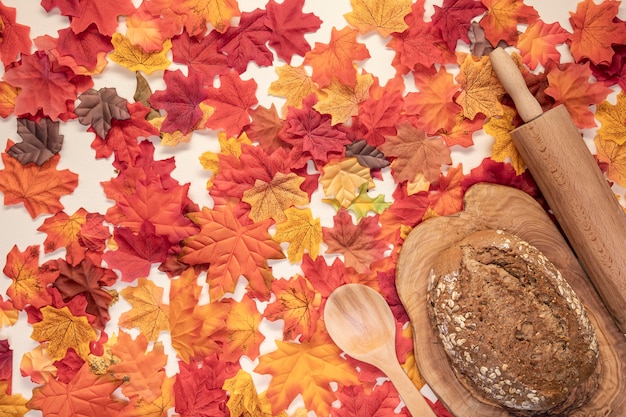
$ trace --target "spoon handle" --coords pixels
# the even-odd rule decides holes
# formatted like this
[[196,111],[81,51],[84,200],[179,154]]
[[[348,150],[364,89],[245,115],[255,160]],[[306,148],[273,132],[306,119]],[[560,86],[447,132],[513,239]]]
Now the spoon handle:
[[412,417],[437,417],[414,384],[401,367],[398,362],[394,361],[393,362],[387,363],[384,371],[396,388]]

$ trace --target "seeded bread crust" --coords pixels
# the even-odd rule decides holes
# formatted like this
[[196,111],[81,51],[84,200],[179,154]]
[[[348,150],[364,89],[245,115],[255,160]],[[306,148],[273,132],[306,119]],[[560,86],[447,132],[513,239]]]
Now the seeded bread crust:
[[598,344],[594,330],[583,305],[557,269],[538,249],[517,237],[502,231],[482,230],[472,234],[443,252],[431,271],[428,299],[431,318],[438,331],[440,339],[458,378],[489,401],[524,415],[544,414],[569,401],[567,396],[592,375],[598,363]]

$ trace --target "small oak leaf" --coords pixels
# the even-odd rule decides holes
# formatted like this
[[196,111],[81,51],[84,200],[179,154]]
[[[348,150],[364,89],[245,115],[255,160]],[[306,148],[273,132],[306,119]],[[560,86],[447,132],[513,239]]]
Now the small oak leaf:
[[281,97],[285,97],[286,101],[281,110],[282,115],[285,117],[290,107],[301,108],[303,99],[310,95],[319,91],[316,84],[312,79],[303,66],[294,67],[290,65],[283,65],[285,66],[275,68],[279,78],[271,83],[268,89],[269,94]]
[[373,82],[372,74],[357,74],[356,86],[351,86],[342,84],[335,78],[331,81],[330,85],[322,89],[323,94],[317,103],[312,107],[322,114],[330,114],[332,117],[332,125],[347,122],[351,116],[357,116],[360,103],[369,97],[369,90]]
[[258,222],[272,218],[278,223],[286,220],[285,210],[290,207],[296,205],[305,205],[309,203],[308,194],[300,188],[305,179],[293,173],[285,174],[278,172],[269,183],[257,178],[253,187],[244,192],[242,200],[251,205],[251,210],[249,216],[253,221]]
[[90,324],[85,316],[74,316],[66,305],[60,309],[48,305],[41,308],[42,320],[32,324],[33,330],[30,338],[40,342],[49,342],[48,347],[48,354],[52,360],[59,360],[64,358],[68,349],[73,348],[80,357],[87,360],[90,350],[89,344],[96,340],[97,336],[96,332]]
[[493,146],[491,159],[495,161],[502,162],[510,158],[515,170],[518,175],[525,171],[525,164],[521,156],[513,144],[510,132],[515,129],[513,121],[516,114],[516,110],[506,106],[503,106],[504,112],[503,116],[498,118],[494,117],[487,122],[484,127],[485,132],[494,137],[496,140]]
[[171,39],[167,39],[163,44],[162,50],[148,53],[139,46],[133,45],[125,36],[118,32],[113,34],[112,43],[114,47],[114,51],[110,55],[111,60],[132,71],[142,71],[149,75],[155,71],[166,69],[172,63],[166,56],[172,47]]
[[334,197],[342,207],[347,207],[353,201],[356,196],[358,191],[362,184],[368,184],[368,187],[373,187],[374,183],[371,177],[369,168],[363,166],[359,164],[357,158],[352,157],[339,160],[332,160],[324,166],[322,175],[320,179],[324,192],[327,197]]
[[284,210],[287,220],[276,225],[276,232],[272,239],[277,242],[288,242],[287,257],[291,263],[296,263],[301,261],[303,256],[306,251],[312,259],[315,259],[319,253],[319,248],[322,241],[322,230],[319,218],[314,219],[310,208],[300,209],[294,207]]

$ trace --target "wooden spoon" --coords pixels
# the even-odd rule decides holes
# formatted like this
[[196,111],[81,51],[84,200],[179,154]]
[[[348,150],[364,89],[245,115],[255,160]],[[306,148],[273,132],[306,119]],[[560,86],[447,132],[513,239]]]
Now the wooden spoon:
[[374,365],[387,375],[396,388],[409,411],[413,417],[435,417],[434,413],[420,393],[401,367],[397,358],[395,348],[395,339],[396,327],[394,318],[388,304],[381,295],[374,290],[364,285],[358,284],[346,284],[333,291],[326,302],[324,313],[324,320],[329,334],[338,347],[355,359]]

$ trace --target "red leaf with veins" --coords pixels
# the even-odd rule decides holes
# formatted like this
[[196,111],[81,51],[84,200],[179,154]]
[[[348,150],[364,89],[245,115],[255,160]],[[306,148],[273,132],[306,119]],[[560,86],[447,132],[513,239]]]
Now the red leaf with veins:
[[264,24],[266,11],[260,9],[256,9],[251,12],[243,12],[238,26],[230,26],[223,35],[218,38],[217,43],[219,51],[226,53],[229,66],[241,74],[246,70],[249,62],[252,61],[262,67],[272,65],[273,55],[266,45],[270,38],[271,32],[269,28]]
[[102,35],[109,36],[116,32],[118,25],[118,16],[131,14],[136,9],[131,0],[82,0],[80,3],[80,13],[72,19],[70,26],[75,33],[79,33],[85,31],[94,22]]
[[457,40],[461,40],[468,44],[470,43],[468,35],[471,24],[473,18],[485,12],[486,8],[481,2],[473,0],[444,0],[441,6],[434,5],[435,12],[432,17],[433,25],[439,30],[449,49],[452,51],[456,50]]
[[98,52],[108,52],[114,49],[110,37],[100,34],[94,24],[90,25],[86,30],[77,34],[70,28],[63,29],[58,31],[59,38],[56,48],[60,56],[71,56],[75,60],[77,64],[85,67],[89,69],[95,69],[98,61],[97,56]]
[[331,407],[330,417],[358,417],[362,416],[375,417],[385,417],[393,415],[397,415],[394,411],[401,401],[396,391],[392,388],[390,382],[386,382],[381,385],[375,386],[372,392],[366,392],[364,385],[343,386],[338,393],[338,397],[341,403],[341,408]]
[[41,6],[49,13],[54,7],[58,8],[63,16],[69,16],[76,17],[81,13],[81,9],[80,0],[41,0]]
[[16,23],[16,8],[8,7],[0,3],[0,18],[2,22],[0,49],[0,57],[4,65],[7,66],[12,62],[16,60],[19,54],[28,54],[31,48],[30,27]]
[[281,3],[277,3],[275,0],[270,0],[266,6],[265,25],[272,31],[269,40],[269,45],[275,49],[278,57],[290,63],[293,54],[303,56],[312,49],[310,45],[306,40],[304,35],[318,30],[322,23],[321,19],[312,13],[303,13],[302,10],[304,4],[304,0],[285,0]]
[[202,86],[202,81],[201,76],[194,72],[185,77],[179,69],[175,71],[165,71],[164,76],[164,80],[166,84],[166,90],[156,91],[148,100],[151,106],[156,109],[164,109],[167,113],[161,129],[166,132],[172,133],[179,130],[184,134],[190,133],[201,119],[203,114],[198,105],[208,97],[207,93]]
[[226,75],[230,70],[228,66],[227,56],[217,51],[217,41],[221,35],[216,31],[212,31],[207,35],[203,37],[191,37],[185,30],[183,33],[172,38],[172,53],[174,62],[183,64],[188,66],[189,74],[194,73],[200,75],[202,79],[202,85],[212,85],[213,78],[218,75]]

